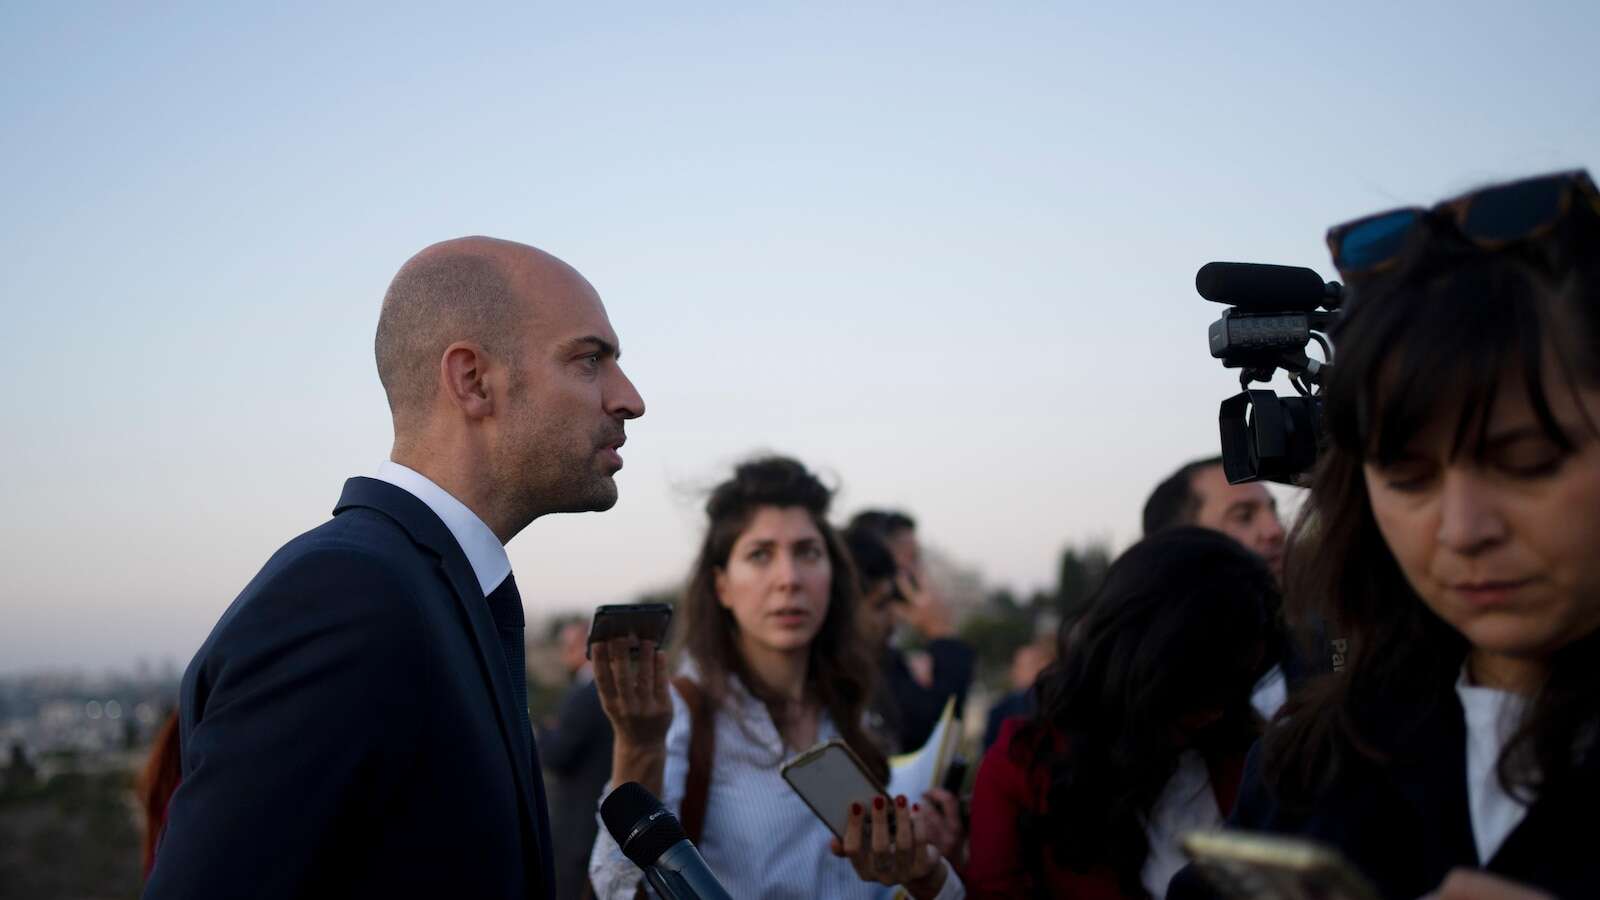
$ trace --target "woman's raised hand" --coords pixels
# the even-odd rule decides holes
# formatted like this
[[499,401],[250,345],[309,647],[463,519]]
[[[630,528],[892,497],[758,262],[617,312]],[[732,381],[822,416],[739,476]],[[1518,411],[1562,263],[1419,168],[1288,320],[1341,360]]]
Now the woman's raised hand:
[[668,691],[669,678],[664,654],[650,641],[636,642],[626,636],[594,643],[591,653],[598,694],[603,710],[611,722],[617,741],[641,748],[664,743],[672,717],[672,705]]

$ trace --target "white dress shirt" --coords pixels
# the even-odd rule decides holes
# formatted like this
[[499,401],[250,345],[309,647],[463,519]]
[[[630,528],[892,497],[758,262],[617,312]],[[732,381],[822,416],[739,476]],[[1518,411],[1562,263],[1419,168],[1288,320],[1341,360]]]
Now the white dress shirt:
[[489,594],[511,574],[511,566],[503,545],[488,526],[466,505],[423,475],[401,464],[386,459],[378,468],[373,477],[402,489],[415,496],[440,518],[465,554],[485,596]]
[[[811,898],[875,900],[890,896],[893,889],[860,880],[847,859],[834,857],[829,849],[832,833],[780,776],[780,765],[797,752],[786,748],[765,706],[730,676],[730,699],[715,713],[715,754],[702,837],[697,846],[707,865],[732,897],[771,900],[807,900]],[[602,822],[588,869],[598,900],[631,900],[643,878],[640,869],[627,859]],[[689,713],[681,697],[672,690],[673,718],[669,727],[662,802],[676,813],[681,806],[688,767]],[[949,872],[937,900],[957,900],[966,894],[955,873]],[[837,730],[824,711],[819,722],[818,743],[837,737]]]
[[1466,757],[1468,806],[1480,864],[1487,865],[1506,838],[1524,818],[1528,808],[1504,790],[1498,776],[1497,763],[1504,746],[1516,729],[1526,705],[1525,698],[1510,692],[1471,684],[1464,666],[1455,687],[1462,705],[1467,735]]

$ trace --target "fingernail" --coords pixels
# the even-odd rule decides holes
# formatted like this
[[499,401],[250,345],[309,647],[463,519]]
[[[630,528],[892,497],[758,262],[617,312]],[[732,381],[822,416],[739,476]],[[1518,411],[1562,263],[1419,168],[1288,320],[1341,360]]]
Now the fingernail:
[[850,810],[851,814],[858,816],[862,814],[863,808],[860,803],[854,802],[851,805]]
[[873,804],[875,810],[882,810],[884,807],[884,799],[882,796],[874,797]]
[[902,809],[906,807],[907,803],[906,799],[904,795],[896,796],[896,806]]
[[913,812],[920,812],[920,804],[914,803],[911,808]]

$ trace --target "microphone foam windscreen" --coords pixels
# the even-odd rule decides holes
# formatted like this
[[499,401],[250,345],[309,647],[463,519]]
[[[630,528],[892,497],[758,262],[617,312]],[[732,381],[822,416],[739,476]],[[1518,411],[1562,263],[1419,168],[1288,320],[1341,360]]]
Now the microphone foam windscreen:
[[1246,311],[1269,312],[1309,312],[1316,309],[1325,299],[1325,286],[1320,276],[1309,268],[1266,264],[1213,262],[1201,267],[1196,276],[1196,289],[1201,296],[1213,302],[1237,306]]
[[614,789],[601,803],[601,817],[608,831],[618,843],[626,856],[637,865],[644,867],[654,864],[663,852],[687,837],[680,823],[652,793],[636,782],[627,782]]

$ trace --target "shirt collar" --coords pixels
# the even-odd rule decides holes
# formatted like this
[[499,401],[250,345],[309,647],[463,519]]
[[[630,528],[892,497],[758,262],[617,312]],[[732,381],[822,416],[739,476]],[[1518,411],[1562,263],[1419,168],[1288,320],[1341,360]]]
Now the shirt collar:
[[1496,726],[1505,731],[1508,723],[1513,726],[1519,721],[1527,703],[1526,698],[1511,691],[1472,684],[1465,662],[1456,681],[1456,689],[1469,729]]
[[491,593],[511,572],[511,566],[503,545],[488,526],[467,506],[425,476],[399,463],[385,459],[378,468],[374,477],[404,490],[416,497],[438,516],[464,552],[485,596]]

